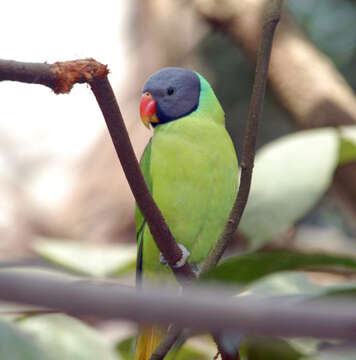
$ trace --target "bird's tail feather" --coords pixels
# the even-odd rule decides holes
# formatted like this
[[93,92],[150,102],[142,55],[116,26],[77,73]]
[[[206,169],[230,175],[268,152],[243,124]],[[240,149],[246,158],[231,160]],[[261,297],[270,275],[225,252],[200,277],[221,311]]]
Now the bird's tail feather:
[[137,341],[136,349],[135,360],[149,360],[153,352],[162,339],[163,333],[161,329],[157,327],[145,327],[140,330]]

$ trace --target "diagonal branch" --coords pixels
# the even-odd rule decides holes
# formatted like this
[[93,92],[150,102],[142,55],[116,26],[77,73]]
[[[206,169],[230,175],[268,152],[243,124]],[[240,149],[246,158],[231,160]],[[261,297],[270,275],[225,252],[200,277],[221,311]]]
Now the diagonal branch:
[[271,0],[266,3],[263,24],[262,33],[258,55],[255,76],[251,98],[246,132],[241,165],[241,177],[238,195],[235,202],[224,230],[213,250],[203,265],[201,272],[202,274],[207,272],[216,266],[237,229],[244,211],[249,195],[255,156],[256,143],[258,124],[261,117],[267,79],[267,75],[274,34],[275,30],[280,18],[283,0]]
[[115,96],[107,77],[108,71],[107,66],[99,63],[92,59],[85,59],[65,62],[58,62],[53,64],[39,63],[26,63],[2,60],[0,62],[0,80],[9,80],[40,84],[50,87],[56,93],[64,93],[69,92],[75,83],[89,83],[104,116],[107,125],[116,151],[133,194],[146,220],[158,247],[180,281],[184,282],[196,278],[188,263],[177,269],[171,267],[181,259],[182,253],[169,229],[167,224],[149,191],[144,179],[134,152]]

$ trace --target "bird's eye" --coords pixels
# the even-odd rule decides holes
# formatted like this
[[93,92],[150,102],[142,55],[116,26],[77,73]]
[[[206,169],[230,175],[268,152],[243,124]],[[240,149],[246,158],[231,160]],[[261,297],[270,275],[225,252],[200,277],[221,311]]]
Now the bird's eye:
[[167,91],[167,95],[171,96],[172,95],[174,94],[175,90],[173,87],[168,87]]

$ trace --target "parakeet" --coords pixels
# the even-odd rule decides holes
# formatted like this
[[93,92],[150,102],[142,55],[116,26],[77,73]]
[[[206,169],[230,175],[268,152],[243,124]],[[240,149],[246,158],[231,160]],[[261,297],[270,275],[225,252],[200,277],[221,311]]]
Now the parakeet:
[[[154,130],[153,135],[145,149],[140,164],[145,180],[153,197],[161,211],[175,239],[189,255],[188,262],[197,266],[202,263],[207,256],[222,232],[236,197],[238,185],[238,166],[236,154],[232,141],[225,127],[225,117],[224,112],[210,85],[199,73],[183,68],[167,67],[152,75],[143,86],[140,108],[141,119],[148,128],[151,123]],[[136,205],[135,219],[138,244],[137,279],[143,285],[156,281],[160,284],[176,281],[170,267],[164,265],[158,249],[142,214]],[[136,360],[149,359],[153,351],[158,344],[162,335],[162,330],[155,327],[141,328],[136,347]]]

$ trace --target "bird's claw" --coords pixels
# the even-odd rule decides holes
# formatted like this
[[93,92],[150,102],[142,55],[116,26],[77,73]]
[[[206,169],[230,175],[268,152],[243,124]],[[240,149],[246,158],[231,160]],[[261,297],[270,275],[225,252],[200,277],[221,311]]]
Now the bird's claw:
[[[185,265],[186,262],[190,255],[190,253],[186,248],[184,245],[178,243],[178,245],[182,252],[182,256],[172,267],[176,269],[181,267]],[[162,253],[159,256],[159,260],[161,264],[168,265],[168,262],[164,257]]]
[[168,262],[164,257],[162,253],[160,253],[159,258],[160,263],[164,265],[168,265]]

